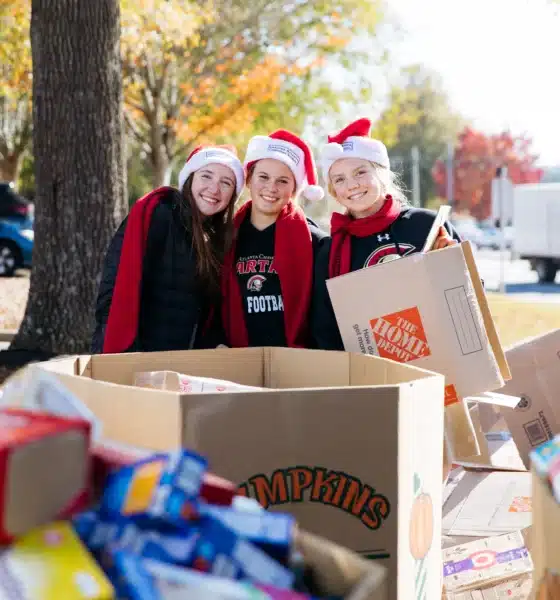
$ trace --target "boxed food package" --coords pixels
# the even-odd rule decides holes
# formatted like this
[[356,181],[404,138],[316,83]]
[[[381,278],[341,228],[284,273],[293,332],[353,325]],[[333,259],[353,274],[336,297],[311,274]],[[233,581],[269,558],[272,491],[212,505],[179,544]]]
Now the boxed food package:
[[[263,507],[292,513],[302,529],[382,562],[389,570],[389,599],[441,595],[441,509],[443,444],[444,377],[410,365],[368,355],[283,348],[246,348],[82,357],[50,364],[48,368],[100,419],[106,439],[162,452],[181,445],[206,455],[216,474],[236,483],[238,493],[258,500]],[[246,386],[263,387],[266,391],[187,393],[133,387],[134,373],[164,370],[230,381]]]
[[8,599],[17,598],[28,600],[116,600],[112,585],[96,562],[83,545],[69,522],[57,522],[35,529],[24,535],[0,555],[0,597]]
[[183,393],[209,393],[224,392],[247,391],[265,391],[263,388],[254,386],[246,386],[223,380],[181,374],[173,371],[152,371],[135,373],[134,378],[134,385],[140,387],[172,391]]
[[84,507],[90,501],[90,462],[89,457],[90,435],[90,424],[85,420],[68,419],[21,409],[5,409],[0,410],[0,543],[7,543],[28,530],[57,518],[63,518]]
[[511,533],[485,538],[445,549],[443,555],[444,588],[447,595],[494,586],[515,578],[515,579],[531,575],[533,568],[533,563],[520,530]]

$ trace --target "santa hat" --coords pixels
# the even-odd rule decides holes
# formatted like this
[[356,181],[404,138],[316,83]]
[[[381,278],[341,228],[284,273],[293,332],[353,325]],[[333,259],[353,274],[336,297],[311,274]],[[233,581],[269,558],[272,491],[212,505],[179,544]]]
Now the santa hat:
[[263,159],[275,159],[287,165],[294,175],[296,182],[296,193],[301,192],[305,198],[311,201],[318,201],[324,197],[324,190],[317,183],[317,175],[313,155],[307,144],[296,135],[286,130],[278,130],[267,136],[254,136],[249,142],[244,163],[248,170],[254,162]]
[[386,146],[381,142],[370,137],[371,121],[366,118],[361,118],[351,123],[339,132],[328,136],[328,144],[323,147],[321,154],[321,166],[324,176],[327,181],[330,168],[335,161],[345,158],[359,158],[376,163],[388,169],[390,168],[390,163]]
[[215,163],[224,165],[230,168],[234,174],[236,181],[236,196],[242,192],[245,182],[245,175],[242,163],[237,156],[235,147],[227,145],[216,145],[214,146],[200,146],[194,149],[188,157],[185,164],[179,173],[178,180],[179,189],[182,190],[183,186],[190,175],[204,166]]

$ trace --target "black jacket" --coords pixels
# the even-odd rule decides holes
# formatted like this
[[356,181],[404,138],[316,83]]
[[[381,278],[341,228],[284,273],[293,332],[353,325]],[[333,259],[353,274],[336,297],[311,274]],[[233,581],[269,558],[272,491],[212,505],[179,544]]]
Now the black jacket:
[[[434,211],[415,208],[405,208],[394,223],[387,230],[365,238],[353,237],[351,241],[351,271],[356,270],[390,260],[396,256],[407,256],[421,251],[436,215]],[[343,350],[344,348],[326,285],[326,281],[329,277],[330,237],[328,243],[324,243],[316,258],[315,267],[313,301],[311,313],[311,324],[312,334],[319,349],[332,350]],[[445,226],[454,239],[461,241],[457,233],[450,224],[446,222]]]
[[[159,351],[214,347],[224,341],[216,327],[203,333],[210,308],[210,302],[206,300],[197,280],[196,267],[196,254],[193,244],[189,215],[181,205],[182,199],[179,192],[171,192],[154,207],[149,228],[143,264],[140,301],[140,314],[137,337],[128,351]],[[118,229],[110,244],[106,256],[96,304],[95,318],[96,322],[92,342],[92,353],[102,353],[105,330],[109,314],[127,221],[126,218]]]

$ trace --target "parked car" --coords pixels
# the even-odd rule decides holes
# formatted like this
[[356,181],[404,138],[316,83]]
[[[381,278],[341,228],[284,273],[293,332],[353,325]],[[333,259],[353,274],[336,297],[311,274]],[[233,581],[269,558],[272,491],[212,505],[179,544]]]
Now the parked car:
[[468,241],[477,249],[485,247],[485,243],[484,234],[478,225],[476,220],[471,217],[461,217],[450,220],[454,227],[463,240]]
[[16,192],[13,184],[9,182],[0,182],[0,218],[6,218],[6,217],[24,220],[33,217],[33,204],[28,200],[20,195]]
[[482,240],[482,247],[498,250],[502,249],[502,236],[505,241],[504,245],[505,249],[511,249],[513,241],[513,227],[509,226],[504,227],[503,234],[501,229],[499,229],[491,223],[483,221],[483,222],[478,223],[483,235]]
[[13,217],[0,219],[0,277],[7,277],[12,276],[17,269],[24,268],[31,268],[32,260],[32,253],[34,242],[33,220],[29,218],[25,219]]

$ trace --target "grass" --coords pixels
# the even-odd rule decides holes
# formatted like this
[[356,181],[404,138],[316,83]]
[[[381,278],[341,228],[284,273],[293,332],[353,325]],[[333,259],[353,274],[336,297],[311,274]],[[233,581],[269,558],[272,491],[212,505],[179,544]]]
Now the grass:
[[560,304],[520,302],[500,294],[487,293],[491,312],[497,327],[502,345],[505,348],[524,339],[542,334],[552,330],[560,328]]

